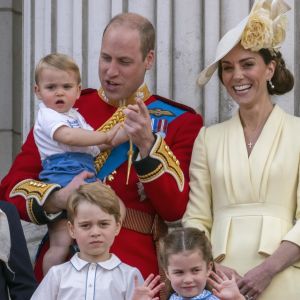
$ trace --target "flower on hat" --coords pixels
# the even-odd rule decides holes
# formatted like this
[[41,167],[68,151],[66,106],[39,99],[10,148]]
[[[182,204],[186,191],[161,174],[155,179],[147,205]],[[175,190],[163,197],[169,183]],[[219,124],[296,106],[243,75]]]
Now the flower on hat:
[[249,49],[253,51],[257,51],[263,48],[267,48],[271,47],[272,43],[273,35],[273,31],[272,20],[268,16],[266,12],[262,13],[255,13],[250,17],[248,22],[243,32],[241,39],[241,44],[245,49]]
[[281,7],[281,10],[276,7],[276,11],[272,11],[272,5],[270,5],[270,1],[257,1],[256,5],[250,14],[247,24],[242,34],[241,40],[241,44],[245,49],[249,49],[252,51],[258,51],[263,48],[266,48],[272,51],[277,50],[285,39],[285,35],[287,24],[287,18],[282,14],[286,11],[285,7]]
[[239,43],[246,49],[256,52],[264,48],[269,49],[271,55],[275,55],[280,47],[284,40],[287,26],[287,18],[283,15],[292,8],[283,0],[255,0],[249,15],[246,17],[233,28],[226,33],[219,42],[217,48],[215,60],[201,72],[198,78],[198,83],[201,87],[208,82],[215,71],[218,67],[220,60],[226,55]]
[[276,49],[280,47],[281,43],[283,42],[285,38],[285,34],[287,25],[287,18],[286,16],[282,16],[273,21],[273,33],[272,48]]

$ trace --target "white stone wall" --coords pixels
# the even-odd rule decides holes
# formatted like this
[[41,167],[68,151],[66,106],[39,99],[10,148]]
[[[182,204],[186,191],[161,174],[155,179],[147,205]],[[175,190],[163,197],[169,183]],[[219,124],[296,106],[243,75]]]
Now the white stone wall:
[[[24,70],[28,79],[32,73],[32,68],[40,57],[52,51],[58,51],[67,53],[73,56],[81,67],[84,86],[99,88],[99,83],[97,69],[98,58],[102,32],[110,17],[122,11],[130,11],[137,12],[149,18],[155,26],[157,31],[157,54],[156,65],[147,76],[147,81],[152,91],[192,106],[203,114],[207,125],[222,121],[231,115],[234,108],[215,76],[211,82],[203,89],[199,89],[195,83],[197,75],[202,68],[214,58],[216,46],[221,36],[248,14],[253,1],[249,0],[183,0],[101,0],[71,1],[73,0],[55,1],[42,0],[36,1],[24,0],[24,24],[30,25],[27,54],[24,58],[26,65]],[[293,9],[288,13],[289,21],[289,30],[283,52],[290,67],[294,72],[294,59],[296,52],[294,40],[296,34],[294,26],[296,14],[294,0],[286,0]],[[294,91],[287,99],[279,100],[283,107],[290,112],[295,112]],[[31,105],[25,105],[33,111],[36,105],[32,94],[27,93],[24,98],[24,102],[31,101]],[[24,120],[24,137],[32,123],[32,116],[27,112],[27,116]]]
[[[29,130],[33,123],[37,102],[33,94],[33,68],[37,61],[47,53],[55,51],[64,52],[74,57],[81,69],[84,87],[98,88],[99,84],[97,66],[102,32],[110,17],[122,11],[137,12],[149,18],[157,29],[157,51],[156,64],[147,76],[146,80],[153,92],[189,105],[201,112],[207,125],[224,120],[230,116],[235,107],[226,94],[215,75],[205,88],[201,89],[196,85],[196,78],[201,69],[213,59],[217,42],[223,34],[248,14],[253,0],[82,0],[0,0],[0,96],[0,179],[7,171],[13,158],[20,148],[21,141],[25,139]],[[292,6],[292,11],[288,13],[289,25],[286,41],[282,50],[287,63],[298,79],[300,74],[299,67],[300,49],[295,41],[299,41],[299,19],[300,1],[286,0]],[[296,81],[295,89],[287,95],[278,99],[279,104],[289,112],[299,115],[299,98],[300,90]]]
[[22,114],[22,43],[22,0],[0,0],[0,41],[0,101],[0,179],[7,173],[14,155],[19,151],[22,140],[21,135],[22,128],[21,124]]
[[0,36],[1,40],[0,47],[0,92],[1,97],[0,102],[0,168],[0,177],[6,169],[6,161],[11,161],[12,153],[12,55],[13,21],[13,10],[11,1],[1,1],[0,6]]

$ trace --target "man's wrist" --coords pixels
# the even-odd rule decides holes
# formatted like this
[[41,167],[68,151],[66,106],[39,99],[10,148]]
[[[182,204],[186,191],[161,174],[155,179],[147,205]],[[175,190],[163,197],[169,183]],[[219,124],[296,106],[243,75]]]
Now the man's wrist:
[[142,159],[148,156],[151,151],[156,139],[155,140],[155,136],[152,134],[150,139],[148,141],[144,142],[142,147],[139,147],[139,152],[140,156]]

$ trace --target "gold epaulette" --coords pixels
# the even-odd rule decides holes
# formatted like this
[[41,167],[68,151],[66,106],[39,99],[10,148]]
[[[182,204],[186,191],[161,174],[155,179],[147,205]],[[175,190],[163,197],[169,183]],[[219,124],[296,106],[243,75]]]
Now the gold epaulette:
[[160,176],[165,172],[169,173],[176,181],[178,186],[179,190],[182,191],[184,187],[184,175],[180,167],[180,163],[169,147],[161,136],[157,134],[157,138],[155,143],[151,150],[149,156],[160,161],[161,162],[156,169],[149,173],[138,177],[141,182],[148,182],[152,181]]
[[35,199],[40,206],[42,206],[47,198],[51,192],[59,188],[61,188],[61,186],[57,184],[51,184],[43,183],[43,182],[31,179],[25,179],[17,184],[11,191],[9,196],[12,197],[19,196],[17,195],[21,196],[27,200],[30,200]]
[[[106,132],[113,128],[116,124],[123,122],[124,122],[125,118],[125,116],[123,112],[123,107],[121,107],[116,110],[116,111],[101,127],[97,129],[97,131]],[[94,162],[96,170],[96,172],[100,172],[99,171],[102,167],[110,154],[111,150],[107,149],[109,150],[100,151],[102,152],[96,157]]]

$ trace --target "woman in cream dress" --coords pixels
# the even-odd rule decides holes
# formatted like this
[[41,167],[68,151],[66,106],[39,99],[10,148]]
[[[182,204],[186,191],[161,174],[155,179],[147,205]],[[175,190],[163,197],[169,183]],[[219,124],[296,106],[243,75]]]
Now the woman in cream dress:
[[[272,103],[271,94],[284,94],[293,88],[293,77],[286,67],[278,48],[284,38],[284,14],[289,8],[283,1],[255,1],[249,16],[226,34],[219,43],[215,61],[200,73],[199,85],[205,84],[217,68],[220,79],[230,95],[239,106],[238,112],[228,121],[201,130],[195,142],[190,169],[190,199],[183,220],[184,226],[196,227],[206,232],[212,243],[214,258],[220,265],[220,269],[235,272],[240,291],[248,299],[271,300],[300,299],[300,187],[299,183],[300,151],[300,119],[284,112],[279,106]],[[272,35],[268,40],[267,29]]]

